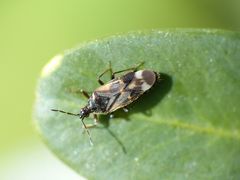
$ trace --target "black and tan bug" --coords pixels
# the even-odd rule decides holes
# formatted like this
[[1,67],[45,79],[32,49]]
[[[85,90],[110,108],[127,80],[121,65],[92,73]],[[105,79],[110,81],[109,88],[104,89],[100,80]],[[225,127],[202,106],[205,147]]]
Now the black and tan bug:
[[[102,73],[98,78],[98,81],[101,86],[94,91],[90,97],[87,92],[83,90],[80,91],[84,96],[88,98],[88,102],[86,106],[80,109],[80,113],[76,114],[55,109],[50,110],[68,114],[69,115],[78,116],[81,120],[83,126],[87,132],[92,145],[92,140],[88,128],[96,126],[98,122],[98,114],[110,114],[118,109],[122,108],[126,112],[129,110],[125,107],[140,97],[144,93],[150,89],[157,81],[160,77],[159,74],[151,70],[137,70],[143,63],[142,63],[135,67],[115,72],[112,71],[111,65],[109,62],[109,68]],[[92,113],[94,117],[94,124],[90,124],[86,125],[83,120],[84,118],[89,116]],[[100,79],[106,72],[110,72],[111,78],[112,80],[106,83],[105,83]],[[120,77],[115,77],[115,75],[123,72],[128,72]]]

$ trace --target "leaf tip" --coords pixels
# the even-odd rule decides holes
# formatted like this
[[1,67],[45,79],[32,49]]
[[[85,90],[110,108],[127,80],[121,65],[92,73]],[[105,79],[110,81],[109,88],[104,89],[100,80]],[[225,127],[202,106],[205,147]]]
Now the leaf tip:
[[63,58],[63,55],[61,54],[59,54],[55,56],[50,60],[50,62],[46,64],[42,70],[41,75],[41,77],[45,77],[48,76],[57,69],[60,65]]

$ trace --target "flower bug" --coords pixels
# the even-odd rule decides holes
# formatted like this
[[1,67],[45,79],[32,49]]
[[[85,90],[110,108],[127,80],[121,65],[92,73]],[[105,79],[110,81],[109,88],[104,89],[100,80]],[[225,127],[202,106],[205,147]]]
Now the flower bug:
[[[87,132],[91,144],[93,144],[91,136],[88,128],[95,127],[98,123],[98,114],[110,114],[110,118],[112,113],[118,109],[122,108],[126,112],[129,110],[125,107],[140,97],[144,93],[150,89],[160,78],[160,74],[156,73],[155,71],[149,70],[137,70],[143,63],[143,62],[138,65],[134,67],[114,72],[113,71],[110,62],[109,64],[109,68],[105,70],[102,74],[100,74],[98,78],[98,82],[101,86],[94,91],[90,97],[87,92],[81,89],[81,93],[88,99],[88,104],[79,110],[81,111],[77,114],[72,113],[61,110],[55,109],[50,109],[53,111],[64,113],[69,115],[78,116],[81,120],[83,127]],[[94,124],[85,124],[83,120],[91,114],[92,112],[94,119]],[[111,78],[109,82],[105,83],[100,79],[106,72],[110,72]],[[115,75],[123,72],[128,72],[120,77],[115,77]]]

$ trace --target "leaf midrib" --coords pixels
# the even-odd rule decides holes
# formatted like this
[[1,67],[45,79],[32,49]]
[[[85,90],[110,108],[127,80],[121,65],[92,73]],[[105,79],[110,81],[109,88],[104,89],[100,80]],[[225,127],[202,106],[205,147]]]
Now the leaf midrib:
[[212,127],[211,126],[207,127],[200,126],[193,124],[187,123],[182,120],[172,120],[174,119],[160,120],[155,119],[151,118],[150,120],[143,119],[145,118],[138,117],[138,120],[151,122],[160,125],[164,125],[177,128],[186,129],[199,134],[205,134],[210,135],[221,138],[227,138],[232,139],[238,141],[240,141],[240,133],[238,130],[234,130],[234,132],[227,129]]

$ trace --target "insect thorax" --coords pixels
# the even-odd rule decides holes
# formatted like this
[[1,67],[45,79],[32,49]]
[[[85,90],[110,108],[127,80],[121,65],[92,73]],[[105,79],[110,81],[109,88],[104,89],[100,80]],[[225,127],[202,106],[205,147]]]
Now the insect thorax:
[[95,91],[90,98],[89,97],[88,103],[90,110],[91,108],[93,112],[98,113],[107,113],[106,110],[107,106],[109,102],[109,97],[103,96],[99,96]]

